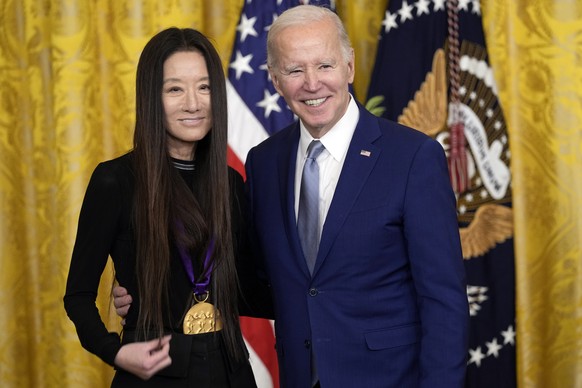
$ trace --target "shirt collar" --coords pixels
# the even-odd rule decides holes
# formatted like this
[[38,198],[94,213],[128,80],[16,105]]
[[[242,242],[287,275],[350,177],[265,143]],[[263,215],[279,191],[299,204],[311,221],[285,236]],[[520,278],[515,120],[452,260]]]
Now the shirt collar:
[[[347,109],[345,113],[342,117],[323,137],[319,139],[323,144],[325,148],[334,159],[339,162],[345,157],[359,118],[359,110],[354,98],[350,95],[350,101]],[[309,133],[302,122],[300,120],[300,138],[299,147],[300,155],[307,156],[307,149],[313,138]]]

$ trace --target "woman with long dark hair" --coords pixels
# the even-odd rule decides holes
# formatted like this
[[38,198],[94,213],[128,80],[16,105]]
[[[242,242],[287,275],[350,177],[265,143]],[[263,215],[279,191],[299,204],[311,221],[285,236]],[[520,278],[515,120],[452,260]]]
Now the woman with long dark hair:
[[[81,210],[64,300],[67,313],[75,324],[82,346],[118,370],[111,386],[218,387],[254,387],[255,383],[238,322],[240,289],[235,256],[242,256],[246,246],[244,235],[245,202],[242,178],[227,166],[227,113],[225,79],[219,56],[207,38],[197,30],[170,28],[155,35],[146,45],[139,59],[136,81],[136,119],[133,150],[123,156],[99,164],[92,175]],[[134,297],[125,319],[123,335],[108,332],[95,305],[99,281],[109,255],[113,259],[117,281]]]

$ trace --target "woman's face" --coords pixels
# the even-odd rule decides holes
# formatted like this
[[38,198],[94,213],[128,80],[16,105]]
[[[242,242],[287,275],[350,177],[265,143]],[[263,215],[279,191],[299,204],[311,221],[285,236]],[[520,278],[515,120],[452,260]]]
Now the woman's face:
[[186,51],[173,53],[164,63],[163,74],[162,100],[165,116],[165,122],[168,139],[167,143],[169,153],[172,157],[183,160],[193,160],[195,151],[196,143],[205,137],[211,129],[212,125],[211,96],[211,87],[206,63],[204,57],[198,51]]

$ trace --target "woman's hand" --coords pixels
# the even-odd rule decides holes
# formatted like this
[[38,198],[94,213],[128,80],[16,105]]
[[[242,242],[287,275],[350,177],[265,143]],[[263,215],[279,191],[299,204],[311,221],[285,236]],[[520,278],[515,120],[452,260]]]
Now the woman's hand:
[[116,366],[135,375],[144,380],[147,380],[160,370],[168,366],[172,363],[169,353],[171,335],[167,335],[160,339],[156,339],[145,342],[140,342],[130,343],[123,345],[117,354],[114,361]]

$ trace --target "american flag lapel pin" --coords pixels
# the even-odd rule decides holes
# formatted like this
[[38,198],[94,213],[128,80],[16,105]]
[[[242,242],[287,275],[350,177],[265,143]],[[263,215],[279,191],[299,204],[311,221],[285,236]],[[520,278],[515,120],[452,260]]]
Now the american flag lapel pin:
[[361,150],[360,153],[360,155],[367,157],[370,157],[371,156],[371,152],[367,150]]

